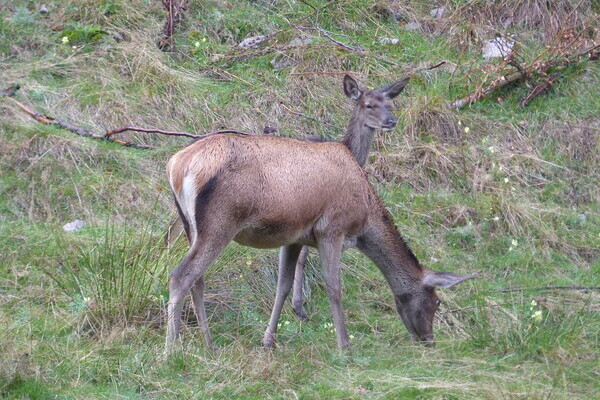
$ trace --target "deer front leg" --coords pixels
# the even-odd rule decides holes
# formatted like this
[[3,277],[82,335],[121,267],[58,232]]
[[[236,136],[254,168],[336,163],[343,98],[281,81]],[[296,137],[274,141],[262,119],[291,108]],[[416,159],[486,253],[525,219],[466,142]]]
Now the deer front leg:
[[293,244],[294,245],[283,246],[280,251],[279,270],[275,301],[267,330],[266,330],[263,341],[264,348],[273,348],[275,335],[282,308],[286,298],[290,291],[293,283],[295,269],[297,260],[302,247],[301,245]]
[[339,349],[344,350],[349,348],[350,344],[348,335],[345,324],[343,312],[341,306],[341,295],[340,260],[342,249],[342,238],[331,238],[319,241],[319,254],[321,259],[324,277],[325,278],[327,294],[329,299]]
[[303,292],[302,290],[305,265],[308,255],[309,250],[308,246],[303,246],[299,256],[296,264],[294,281],[293,288],[292,304],[292,308],[296,315],[303,321],[307,321],[309,319],[303,309]]

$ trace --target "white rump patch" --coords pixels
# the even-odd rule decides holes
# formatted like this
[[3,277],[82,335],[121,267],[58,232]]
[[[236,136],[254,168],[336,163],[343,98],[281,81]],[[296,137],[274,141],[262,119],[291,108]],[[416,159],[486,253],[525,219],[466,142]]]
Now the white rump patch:
[[178,197],[179,202],[183,212],[188,221],[190,228],[191,240],[189,241],[193,244],[196,236],[195,206],[196,192],[195,183],[195,179],[193,175],[187,175],[183,180],[182,188]]

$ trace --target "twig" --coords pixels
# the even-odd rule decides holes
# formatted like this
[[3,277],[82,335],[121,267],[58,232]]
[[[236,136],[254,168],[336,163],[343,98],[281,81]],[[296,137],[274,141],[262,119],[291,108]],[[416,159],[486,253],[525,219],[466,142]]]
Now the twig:
[[192,138],[197,140],[216,135],[230,133],[246,136],[261,136],[263,135],[244,132],[239,130],[229,129],[220,130],[200,135],[193,134],[186,132],[174,131],[170,131],[152,128],[144,128],[132,126],[127,126],[109,131],[104,134],[98,134],[91,131],[60,120],[55,119],[36,112],[12,97],[5,97],[17,105],[22,110],[34,119],[38,121],[46,124],[59,126],[72,132],[80,136],[109,141],[128,147],[147,149],[154,148],[151,146],[120,140],[113,137],[114,135],[128,131],[163,134],[169,136],[180,136]]
[[[290,72],[289,76],[290,75],[345,75],[370,76],[388,77],[390,74],[379,74],[367,73],[352,71],[304,71],[302,72]],[[417,71],[426,70],[431,70],[439,67],[447,63],[446,61],[442,61],[434,65],[426,67],[422,67],[413,69],[410,73],[412,74]]]
[[216,135],[220,134],[224,134],[231,133],[246,136],[261,136],[263,135],[250,133],[238,130],[230,129],[219,130],[205,134],[199,135],[181,131],[168,131],[159,129],[149,128],[144,128],[132,126],[127,126],[122,128],[116,129],[108,132],[102,137],[109,138],[113,135],[127,131],[143,132],[148,133],[156,133],[165,135],[170,136],[180,136],[192,138],[197,140]]
[[332,35],[340,36],[345,37],[353,41],[355,41],[347,35],[343,34],[336,33],[328,31],[320,27],[316,27],[294,26],[298,29],[303,30],[315,30],[321,33],[331,41],[337,45],[351,51],[359,52],[360,53],[364,53],[366,49],[364,49],[358,45],[356,47],[348,45],[333,38]]
[[89,137],[96,139],[108,140],[127,147],[142,148],[148,149],[150,146],[128,142],[112,138],[108,138],[103,135],[100,135],[83,128],[75,126],[69,123],[45,116],[32,110],[12,97],[5,97],[15,103],[19,108],[36,120],[43,123],[51,125],[56,125],[73,132],[80,136]]
[[524,287],[507,289],[503,289],[494,291],[494,292],[499,293],[519,292],[528,291],[538,291],[561,290],[592,290],[596,291],[600,290],[600,286],[548,286],[546,287],[538,287],[530,288]]
[[548,73],[552,68],[560,66],[568,66],[575,62],[580,58],[590,53],[590,59],[595,60],[593,51],[600,47],[600,44],[596,44],[577,54],[560,61],[553,60],[548,62],[539,62],[528,69],[521,71],[514,72],[507,76],[502,75],[493,80],[491,84],[486,88],[470,94],[464,98],[454,102],[449,106],[452,108],[458,109],[471,104],[487,96],[498,89],[524,78],[526,78],[534,73],[542,75]]
[[432,66],[419,68],[419,70],[425,69],[427,70],[431,70],[439,67],[447,63],[445,62],[447,61],[442,61]]
[[301,72],[290,72],[289,76],[290,75],[341,75],[372,76],[386,76],[388,75],[378,74],[374,74],[364,73],[352,71],[305,71]]
[[468,95],[464,98],[456,101],[451,104],[449,108],[454,108],[458,109],[471,104],[481,99],[486,97],[493,92],[498,89],[523,78],[525,76],[520,72],[516,72],[508,76],[501,76],[493,81],[486,89],[475,92]]
[[520,106],[522,108],[526,107],[530,102],[538,96],[545,92],[548,88],[554,84],[556,80],[560,77],[561,73],[556,73],[551,76],[543,82],[536,85],[525,98],[521,101]]
[[187,9],[187,4],[189,0],[179,0],[177,6],[173,3],[177,0],[162,0],[163,7],[164,7],[168,14],[163,30],[163,36],[157,44],[160,49],[164,51],[172,51],[174,48],[174,42],[173,37],[175,33],[177,26],[183,19],[184,13]]

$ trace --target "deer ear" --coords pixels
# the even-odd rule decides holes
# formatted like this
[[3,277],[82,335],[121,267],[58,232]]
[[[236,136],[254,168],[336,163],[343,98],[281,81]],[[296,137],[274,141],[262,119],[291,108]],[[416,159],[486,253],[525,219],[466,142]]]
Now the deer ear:
[[409,81],[410,80],[410,76],[401,80],[386,86],[378,90],[386,97],[391,100],[401,93]]
[[475,278],[477,275],[471,275],[467,276],[446,272],[437,272],[427,271],[423,279],[423,284],[427,286],[434,287],[447,288],[469,279]]
[[362,94],[362,92],[359,87],[357,83],[353,78],[348,75],[344,75],[343,85],[344,91],[347,97],[348,97],[354,100],[358,100]]

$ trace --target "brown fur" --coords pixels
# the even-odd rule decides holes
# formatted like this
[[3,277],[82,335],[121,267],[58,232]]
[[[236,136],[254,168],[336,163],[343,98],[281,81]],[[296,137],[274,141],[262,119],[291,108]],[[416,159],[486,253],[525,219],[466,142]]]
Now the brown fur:
[[[231,239],[250,246],[262,248],[282,246],[277,294],[271,318],[264,340],[265,347],[271,347],[284,300],[291,289],[296,264],[302,245],[316,246],[319,250],[340,349],[348,347],[349,341],[340,304],[341,290],[339,259],[345,247],[357,247],[374,261],[387,279],[398,304],[398,310],[411,334],[424,340],[432,341],[432,322],[438,300],[432,287],[424,283],[435,274],[423,269],[393,225],[391,218],[350,151],[342,144],[334,142],[315,143],[275,137],[243,137],[218,135],[200,141],[174,155],[168,165],[168,174],[176,199],[188,216],[194,213],[198,219],[190,221],[192,245],[189,253],[171,275],[167,343],[168,348],[178,335],[183,297],[191,290],[196,310],[207,345],[212,345],[203,303],[204,274]],[[456,283],[467,278],[455,276],[438,276],[437,282]],[[193,177],[194,193],[185,192],[186,177]]]

